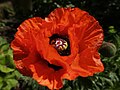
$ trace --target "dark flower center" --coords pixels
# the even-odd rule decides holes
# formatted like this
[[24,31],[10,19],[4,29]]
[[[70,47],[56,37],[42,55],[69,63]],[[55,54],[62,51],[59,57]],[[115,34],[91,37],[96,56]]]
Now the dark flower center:
[[60,70],[61,68],[62,70],[62,66],[58,66],[48,63],[48,67],[49,67],[55,70],[56,71]]
[[55,34],[51,37],[50,38],[50,45],[52,45],[58,52],[61,56],[66,56],[70,55],[71,51],[70,53],[70,44],[69,39],[65,36],[60,36],[56,34]]
[[56,49],[58,50],[56,51],[62,51],[67,49],[68,45],[67,41],[64,41],[66,40],[59,38],[57,38],[51,41],[51,45]]

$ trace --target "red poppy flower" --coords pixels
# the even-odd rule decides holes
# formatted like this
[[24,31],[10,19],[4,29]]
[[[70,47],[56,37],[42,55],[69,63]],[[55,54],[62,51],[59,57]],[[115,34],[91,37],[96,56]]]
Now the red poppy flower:
[[39,18],[41,17],[34,17],[30,19],[24,21],[19,27],[14,39],[11,44],[12,50],[13,48],[14,59],[16,66],[20,72],[24,75],[30,76],[34,78],[39,84],[46,86],[50,89],[59,89],[63,86],[62,81],[64,79],[73,80],[77,77],[80,76],[84,77],[91,76],[96,73],[98,72],[102,72],[104,69],[102,62],[100,60],[100,56],[98,52],[98,50],[102,43],[103,39],[103,31],[101,27],[94,17],[90,16],[87,12],[83,11],[78,8],[57,8],[52,12],[44,19]]

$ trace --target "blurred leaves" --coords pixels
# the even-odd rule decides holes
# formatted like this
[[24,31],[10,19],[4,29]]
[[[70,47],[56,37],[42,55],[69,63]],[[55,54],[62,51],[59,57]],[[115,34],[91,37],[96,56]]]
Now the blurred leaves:
[[19,72],[16,70],[14,65],[12,55],[12,51],[9,46],[9,45],[6,40],[2,37],[0,37],[0,90],[10,90],[15,87],[16,87],[17,83],[18,85],[18,80],[17,80],[20,76]]
[[21,90],[50,90],[48,88],[40,85],[33,79],[29,77],[25,76],[21,76],[19,80],[18,79],[19,84],[17,88],[19,88]]

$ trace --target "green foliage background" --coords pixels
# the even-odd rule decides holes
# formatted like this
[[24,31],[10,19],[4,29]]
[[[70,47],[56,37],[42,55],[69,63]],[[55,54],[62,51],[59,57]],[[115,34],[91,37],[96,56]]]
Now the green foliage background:
[[[48,88],[43,86],[41,86],[34,80],[32,78],[21,75],[16,69],[13,60],[13,56],[12,51],[9,44],[14,37],[13,37],[16,31],[16,29],[20,24],[22,22],[26,19],[31,17],[38,16],[43,18],[47,16],[51,11],[58,7],[78,7],[82,9],[87,11],[99,21],[102,26],[104,30],[105,37],[104,42],[105,40],[106,44],[101,46],[100,50],[102,61],[104,64],[105,69],[104,72],[93,75],[95,76],[90,77],[82,78],[84,77],[79,77],[75,80],[71,81],[65,80],[63,81],[64,85],[64,87],[60,90],[120,90],[120,39],[120,27],[119,29],[120,23],[119,19],[120,15],[120,1],[118,0],[11,0],[3,0],[1,1],[0,2],[0,90],[48,90]],[[110,44],[108,44],[109,41]]]

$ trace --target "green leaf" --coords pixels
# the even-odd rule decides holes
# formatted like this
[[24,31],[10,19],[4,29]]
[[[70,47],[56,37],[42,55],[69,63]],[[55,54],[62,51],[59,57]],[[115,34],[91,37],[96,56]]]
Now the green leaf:
[[96,85],[95,81],[92,81],[93,85],[95,86],[95,90],[100,90],[99,86]]
[[22,77],[22,73],[21,75],[16,69],[14,72],[14,73],[17,78],[18,78]]
[[101,78],[104,84],[106,82],[107,83],[111,86],[115,86],[114,85],[111,79],[105,78],[106,77],[101,77]]
[[5,80],[8,86],[9,84],[11,87],[15,87],[18,83],[19,82],[15,79],[9,79]]
[[0,90],[1,90],[1,89],[3,85],[3,79],[4,78],[0,77]]
[[7,52],[9,48],[9,44],[7,43],[3,43],[5,44],[0,45],[0,49],[1,51],[0,52],[3,53],[7,53]]
[[5,43],[7,43],[6,39],[5,39],[2,37],[0,37],[0,46]]
[[16,69],[14,72],[10,73],[5,76],[5,79],[16,78],[16,79],[21,77],[21,75]]
[[0,23],[0,27],[4,27],[5,25],[5,23],[1,22]]
[[114,27],[115,26],[109,26],[109,33],[113,34],[117,32]]
[[4,65],[5,63],[5,56],[2,54],[0,54],[0,64]]
[[116,82],[120,80],[119,79],[116,74],[117,73],[110,72],[109,74],[109,78],[110,77],[112,81]]
[[18,83],[19,82],[15,79],[4,79],[5,84],[6,83],[2,89],[3,90],[11,90],[11,88],[15,87]]
[[1,76],[0,78],[0,82],[4,81],[3,80]]
[[6,85],[6,86],[1,89],[3,90],[11,90],[12,87],[10,85]]
[[11,55],[6,54],[5,56],[1,55],[0,56],[0,64],[5,65],[9,66],[7,67],[15,68],[15,66],[13,60],[10,56]]
[[3,78],[8,79],[16,77],[15,76],[14,72],[10,73],[6,73],[8,74]]
[[118,49],[120,46],[120,36],[116,34],[115,36],[114,34],[114,41]]
[[13,61],[13,53],[11,49],[10,50],[9,48],[8,53],[10,56]]
[[13,60],[10,56],[11,55],[6,55],[5,58],[6,64],[8,67],[15,68],[15,66]]
[[72,90],[72,88],[70,86],[64,89],[65,90]]
[[16,69],[9,68],[5,66],[0,64],[0,71],[4,73],[8,73],[14,71]]
[[3,82],[0,82],[0,90],[2,90]]
[[3,79],[4,78],[0,77],[0,90],[1,90],[1,89],[3,85]]

